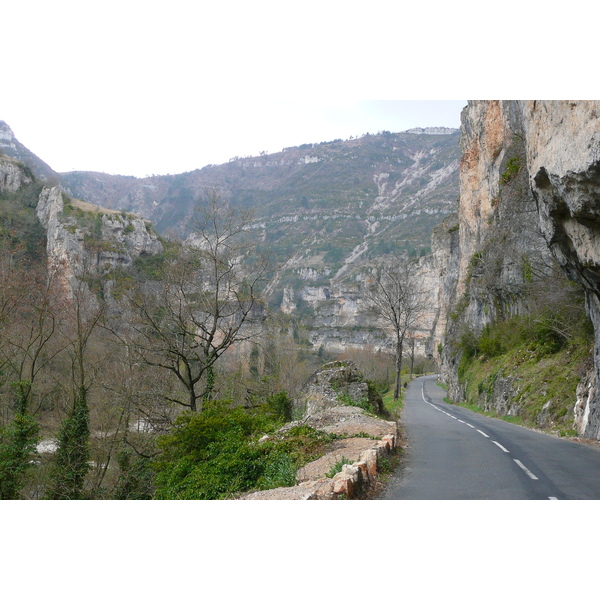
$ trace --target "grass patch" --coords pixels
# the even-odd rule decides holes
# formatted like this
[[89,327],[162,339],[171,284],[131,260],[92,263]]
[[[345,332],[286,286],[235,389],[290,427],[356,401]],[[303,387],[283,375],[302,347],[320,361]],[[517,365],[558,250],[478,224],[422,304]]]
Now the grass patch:
[[395,390],[391,389],[383,395],[383,402],[385,410],[391,415],[395,416],[399,416],[402,410],[403,406],[402,393],[396,402],[394,399],[394,391]]
[[346,393],[342,393],[337,395],[337,400],[348,406],[353,406],[358,407],[362,409],[366,412],[374,415],[375,411],[373,406],[367,398],[360,398],[356,400],[352,398]]
[[326,474],[326,478],[333,478],[336,474],[341,472],[344,465],[350,465],[354,463],[345,457],[343,457],[334,464]]
[[386,392],[382,397],[384,408],[390,416],[396,419],[399,419],[403,408],[403,401],[406,389],[404,385],[408,385],[413,380],[421,375],[415,375],[411,378],[410,374],[404,372],[401,376],[401,383],[400,394],[398,400],[394,402],[394,391],[393,387]]

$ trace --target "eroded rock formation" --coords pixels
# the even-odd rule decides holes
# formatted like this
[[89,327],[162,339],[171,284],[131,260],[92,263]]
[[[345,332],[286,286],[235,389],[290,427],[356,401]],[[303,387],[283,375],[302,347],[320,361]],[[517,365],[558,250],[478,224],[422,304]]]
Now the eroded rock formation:
[[[593,370],[580,382],[574,421],[581,436],[600,438],[600,310],[600,101],[470,101],[462,115],[461,139],[460,196],[456,222],[448,221],[433,233],[434,258],[440,279],[440,310],[432,338],[433,353],[439,360],[452,395],[460,399],[462,392],[458,379],[458,357],[456,342],[465,326],[477,333],[487,324],[529,310],[522,290],[531,270],[549,271],[554,261],[558,262],[570,279],[584,287],[588,313],[594,325],[596,344]],[[505,384],[501,395],[511,396]]]
[[586,296],[586,308],[594,326],[595,336],[594,368],[581,380],[576,407],[576,425],[581,436],[600,439],[600,390],[598,386],[600,370],[600,101],[569,102],[565,101],[530,101],[522,103],[528,165],[532,192],[536,200],[542,232],[553,255],[570,278],[582,286]]
[[134,259],[143,254],[150,255],[161,253],[163,249],[162,245],[153,229],[141,218],[134,215],[112,211],[103,211],[98,207],[69,199],[67,203],[60,187],[45,187],[41,192],[37,208],[38,218],[47,231],[47,251],[49,272],[59,279],[64,289],[68,291],[73,285],[76,279],[86,276],[104,274],[118,266],[127,267],[131,266]]

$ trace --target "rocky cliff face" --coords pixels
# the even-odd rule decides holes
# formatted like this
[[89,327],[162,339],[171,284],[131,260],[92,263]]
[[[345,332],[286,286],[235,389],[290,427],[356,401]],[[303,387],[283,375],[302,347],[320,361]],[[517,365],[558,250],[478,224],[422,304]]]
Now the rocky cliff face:
[[[319,285],[304,285],[297,291],[291,286],[284,288],[281,309],[288,314],[301,314],[308,341],[316,348],[322,347],[331,352],[344,352],[350,349],[369,349],[374,352],[381,351],[393,352],[393,341],[373,316],[369,314],[368,307],[364,297],[364,286],[366,274],[358,272],[352,277],[339,282],[335,281]],[[419,259],[419,280],[426,300],[425,309],[420,317],[415,333],[415,355],[424,356],[431,354],[429,347],[431,338],[430,334],[439,313],[439,297],[438,286],[439,276],[431,256],[427,256]],[[303,272],[302,276],[310,281],[316,271],[311,270]]]
[[600,297],[600,101],[573,102],[563,101],[530,101],[522,103],[528,165],[532,192],[536,200],[542,232],[553,255],[571,279],[580,284],[585,291],[587,310],[594,326],[595,336],[594,367],[583,379],[579,387],[576,408],[576,425],[581,435],[600,439]]
[[551,257],[541,234],[535,203],[528,184],[528,172],[524,154],[523,129],[520,107],[510,102],[472,102],[463,110],[461,136],[460,194],[456,218],[434,231],[432,244],[440,276],[440,308],[434,340],[442,343],[445,349],[439,357],[453,396],[460,398],[462,394],[457,375],[458,353],[449,340],[457,341],[466,329],[478,334],[488,323],[527,311],[524,294],[529,269],[544,271]]
[[52,170],[16,140],[12,131],[4,122],[0,121],[0,150],[4,153],[0,158],[0,189],[19,196],[24,188],[28,188],[26,203],[35,208],[38,219],[46,231],[47,240],[45,246],[49,272],[53,275],[66,294],[70,294],[77,279],[104,274],[118,267],[129,268],[138,256],[158,254],[163,251],[163,247],[150,223],[138,216],[128,213],[114,211],[68,197],[60,186],[43,186],[49,182],[39,183],[39,176],[53,175]]
[[6,157],[0,157],[0,187],[14,193],[16,191],[22,186],[33,182],[31,173],[27,172],[27,170],[23,168],[23,165],[10,158],[5,156]]
[[41,192],[37,209],[38,218],[47,231],[47,251],[49,272],[58,278],[65,291],[69,293],[78,278],[104,274],[118,267],[129,267],[135,258],[144,254],[148,255],[162,253],[163,247],[156,234],[147,222],[134,215],[105,211],[95,206],[65,197],[60,187],[45,188]]
[[[548,273],[557,260],[569,277],[583,286],[586,293],[588,311],[596,330],[595,369],[582,381],[576,413],[579,433],[588,437],[600,436],[600,392],[597,387],[600,364],[600,213],[600,107],[598,102],[534,101],[471,101],[463,111],[461,133],[460,197],[456,222],[448,221],[434,232],[432,248],[440,277],[440,307],[432,344],[439,340],[444,346],[439,359],[452,395],[459,399],[463,392],[458,380],[458,357],[456,343],[465,329],[479,333],[486,324],[528,311],[524,289],[532,272]],[[501,394],[511,396],[504,386]]]

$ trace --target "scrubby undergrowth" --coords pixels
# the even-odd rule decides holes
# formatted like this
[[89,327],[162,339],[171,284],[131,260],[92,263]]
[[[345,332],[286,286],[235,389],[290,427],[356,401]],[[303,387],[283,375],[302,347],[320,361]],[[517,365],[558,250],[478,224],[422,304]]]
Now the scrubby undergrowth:
[[591,326],[585,317],[581,316],[576,326],[572,327],[570,335],[560,335],[547,319],[542,319],[539,314],[515,318],[486,327],[480,336],[466,336],[463,340],[463,352],[459,367],[459,381],[464,391],[464,405],[524,425],[553,431],[561,435],[575,435],[573,410],[576,399],[576,387],[589,365],[593,343]]

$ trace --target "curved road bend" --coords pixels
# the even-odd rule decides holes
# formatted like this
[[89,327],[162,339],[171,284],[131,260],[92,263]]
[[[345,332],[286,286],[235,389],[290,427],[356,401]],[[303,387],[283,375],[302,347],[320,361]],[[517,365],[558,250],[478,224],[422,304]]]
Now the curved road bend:
[[391,480],[380,499],[563,499],[600,499],[600,450],[595,448],[534,431],[497,419],[486,417],[455,405],[443,402],[446,392],[436,384],[437,375],[415,379],[407,388],[404,403],[403,420],[408,446],[403,465]]

